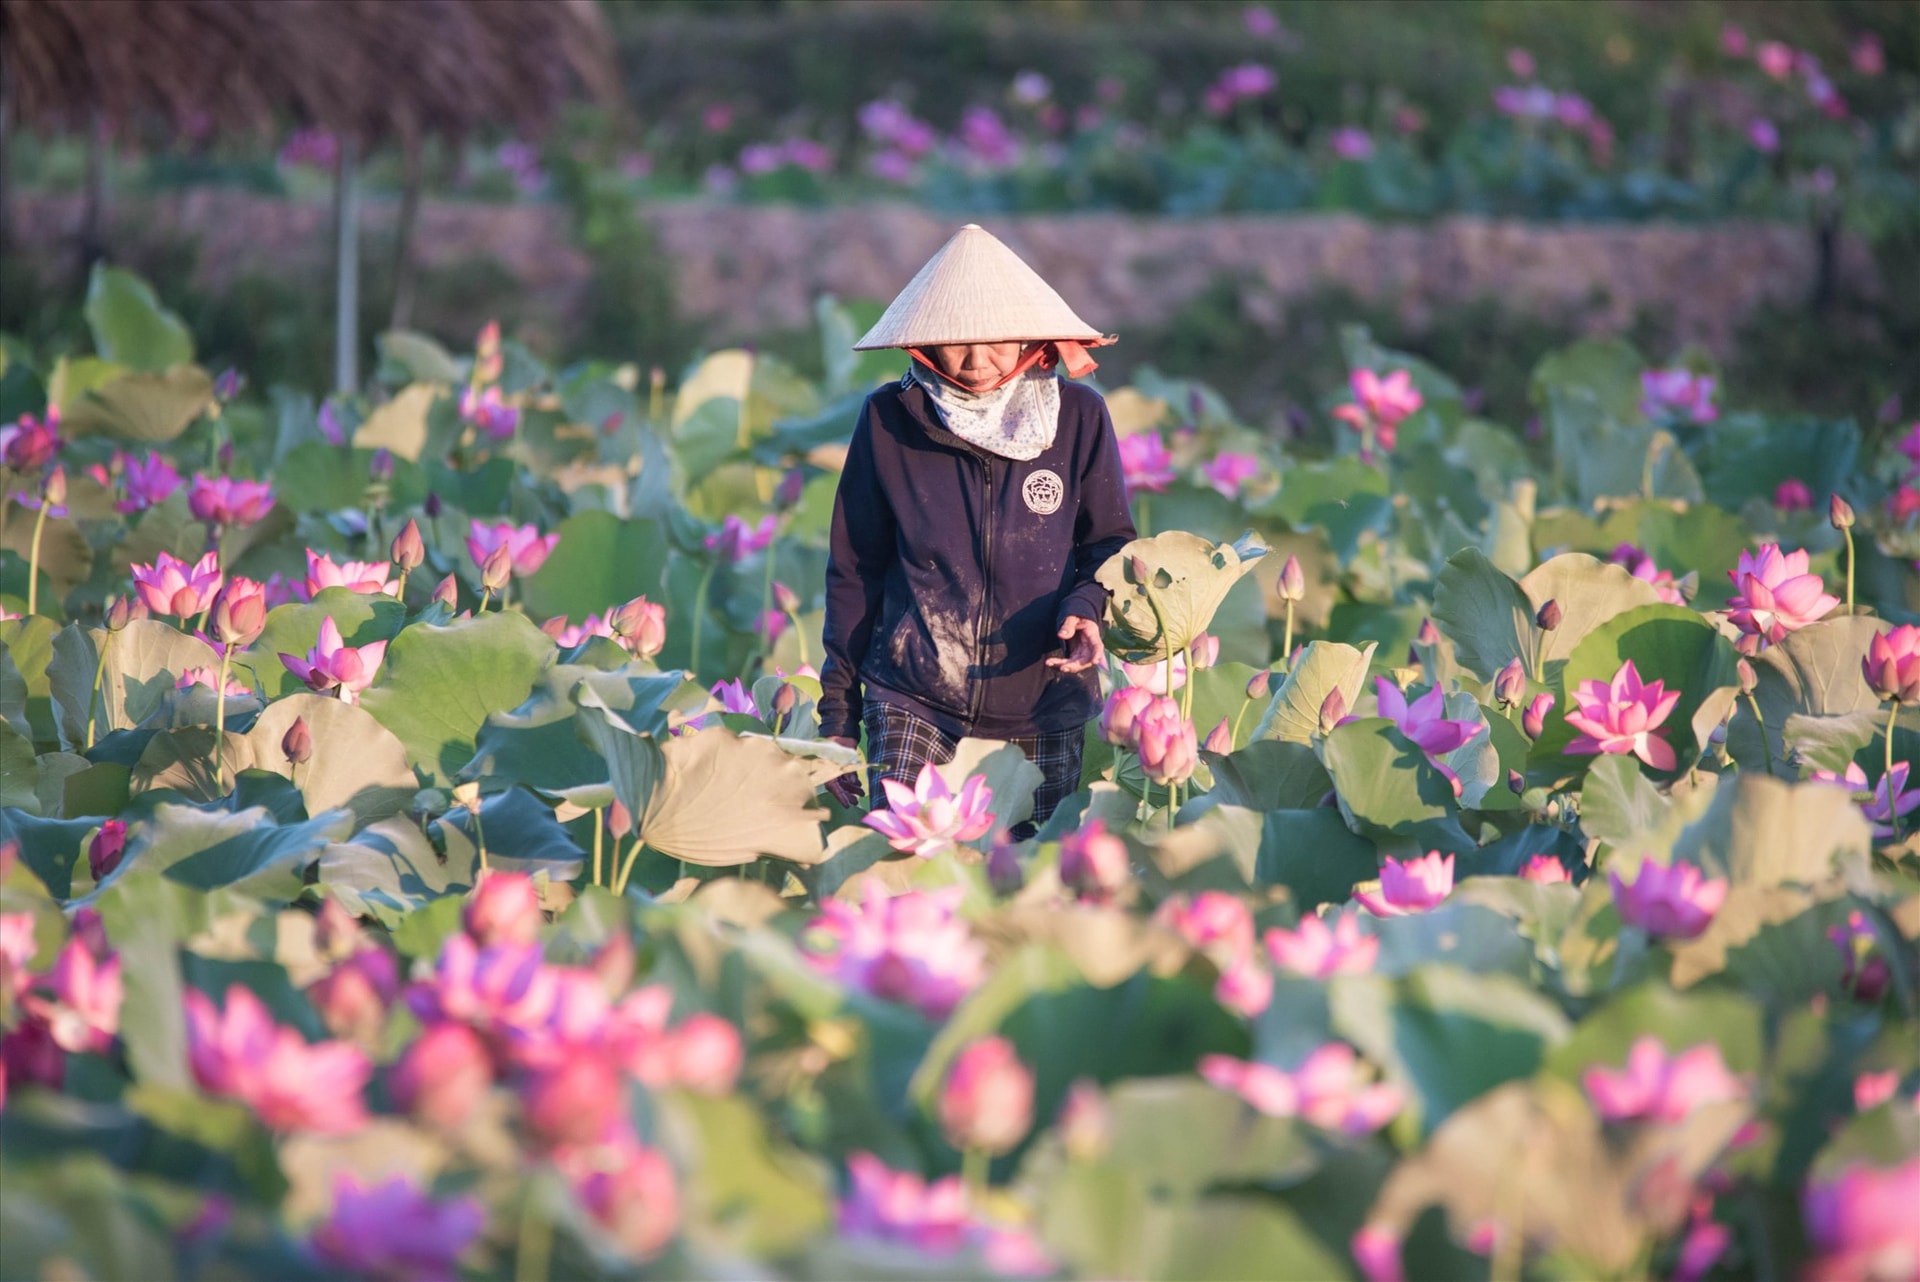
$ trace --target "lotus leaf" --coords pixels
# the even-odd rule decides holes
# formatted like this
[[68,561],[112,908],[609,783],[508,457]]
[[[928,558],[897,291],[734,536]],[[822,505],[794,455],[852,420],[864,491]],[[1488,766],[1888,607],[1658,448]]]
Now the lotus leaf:
[[[1097,579],[1110,593],[1106,623],[1109,649],[1129,662],[1162,661],[1168,651],[1182,652],[1207,627],[1229,590],[1267,549],[1250,533],[1234,544],[1212,544],[1197,536],[1177,530],[1127,544],[1097,571]],[[1144,581],[1136,581],[1135,565],[1144,568]]]

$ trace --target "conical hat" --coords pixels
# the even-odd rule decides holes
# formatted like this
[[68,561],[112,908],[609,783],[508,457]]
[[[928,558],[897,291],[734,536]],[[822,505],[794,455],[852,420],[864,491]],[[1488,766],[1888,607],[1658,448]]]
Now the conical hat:
[[1062,340],[1096,343],[1106,337],[1078,317],[1054,289],[1000,240],[974,223],[962,227],[917,273],[853,350],[866,350],[973,343]]

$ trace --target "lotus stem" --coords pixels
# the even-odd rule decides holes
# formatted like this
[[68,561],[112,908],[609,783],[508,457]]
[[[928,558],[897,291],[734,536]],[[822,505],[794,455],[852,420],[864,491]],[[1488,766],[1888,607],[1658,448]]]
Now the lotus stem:
[[[199,632],[204,630],[211,608],[211,600],[208,605],[196,616],[189,631]],[[183,617],[182,622],[186,622]]]
[[689,668],[694,680],[699,681],[701,647],[704,621],[711,583],[718,562],[709,562],[697,587],[693,611],[692,632],[690,643]]
[[975,1147],[969,1147],[963,1151],[962,1164],[963,1181],[969,1194],[975,1197],[984,1197],[990,1188],[990,1159],[985,1150]]
[[1767,775],[1772,775],[1774,769],[1770,742],[1765,721],[1756,694],[1750,691],[1746,697],[1750,708],[1760,729]]
[[592,812],[594,829],[592,875],[591,884],[597,885],[601,883],[603,863],[603,843],[605,827],[602,808],[594,808]]
[[547,1218],[539,1214],[533,1192],[530,1187],[524,1195],[521,1226],[516,1247],[514,1275],[515,1282],[546,1282],[550,1272],[550,1256],[552,1240],[552,1227]]
[[1848,617],[1855,615],[1855,559],[1854,540],[1850,525],[1842,531],[1845,541],[1847,560],[1846,593],[1846,606]]
[[787,616],[791,622],[798,647],[798,655],[800,666],[805,667],[809,662],[809,653],[804,630],[797,610],[788,610]]
[[[1184,719],[1191,720],[1194,677],[1191,642],[1181,650],[1181,657],[1188,670],[1182,694],[1182,714]],[[1170,691],[1173,677],[1173,670],[1170,663],[1168,674],[1168,683]]]
[[226,695],[225,691],[231,658],[231,648],[223,641],[220,647],[221,659],[215,691],[216,703],[216,736],[213,747],[215,788],[217,795],[224,795],[224,728]]
[[1286,603],[1285,623],[1282,658],[1282,663],[1290,674],[1291,668],[1291,659],[1294,628],[1294,621],[1295,603],[1290,598]]
[[633,843],[615,876],[612,888],[617,897],[623,896],[642,845],[641,836],[636,832]]
[[[95,712],[103,682],[104,670],[110,654],[115,634],[110,628],[105,634],[106,638],[98,657],[89,705],[86,734],[86,750],[91,750],[95,744]],[[112,729],[110,723],[107,728],[110,734]]]
[[489,863],[482,822],[477,801],[471,813],[473,820],[480,872],[480,876],[484,878],[490,871]]
[[28,596],[28,607],[27,612],[29,616],[37,614],[38,564],[44,528],[51,502],[43,497],[37,513],[30,546]]
[[1240,742],[1240,730],[1247,712],[1256,700],[1249,698],[1243,702],[1242,707],[1235,716],[1231,728],[1232,743],[1230,745],[1230,751],[1236,750]]
[[1137,536],[1143,538],[1151,537],[1150,518],[1150,498],[1144,494],[1139,498],[1138,507]]
[[492,588],[483,588],[483,595],[476,611],[476,617],[485,613],[492,596]]
[[1889,702],[1889,713],[1885,733],[1885,748],[1883,786],[1887,796],[1888,822],[1892,830],[1890,839],[1897,843],[1900,837],[1901,821],[1898,805],[1898,798],[1895,794],[1893,773],[1894,765],[1894,736],[1900,704],[1896,699]]

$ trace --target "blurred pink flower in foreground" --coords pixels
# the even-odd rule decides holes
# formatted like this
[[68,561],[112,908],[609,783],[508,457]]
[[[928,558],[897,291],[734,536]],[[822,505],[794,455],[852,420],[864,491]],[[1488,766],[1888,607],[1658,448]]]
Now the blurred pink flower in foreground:
[[1398,1232],[1385,1225],[1369,1224],[1356,1231],[1350,1242],[1350,1250],[1366,1282],[1406,1282],[1402,1254],[1402,1239]]
[[1810,571],[1810,555],[1805,549],[1786,553],[1776,544],[1765,544],[1757,555],[1743,551],[1730,577],[1738,592],[1728,600],[1729,620],[1744,634],[1737,644],[1743,653],[1751,654],[1783,640],[1787,634],[1814,623],[1840,605],[1839,599],[1825,592],[1822,577]]
[[892,778],[881,781],[889,805],[884,809],[873,809],[862,822],[887,837],[892,848],[928,859],[958,844],[986,836],[996,819],[990,808],[993,798],[984,776],[969,776],[956,796],[931,762],[924,764],[912,789]]
[[882,999],[913,1006],[930,1019],[942,1020],[984,978],[985,950],[956,913],[963,892],[957,887],[935,891],[916,891],[890,897],[877,883],[869,883],[859,905],[835,898],[821,903],[820,912],[800,935],[799,945],[811,965],[846,985]]
[[1565,866],[1559,858],[1550,854],[1539,854],[1533,856],[1522,869],[1519,875],[1523,879],[1539,884],[1570,884],[1572,879]]
[[382,594],[398,598],[402,584],[399,580],[390,581],[394,566],[389,562],[333,561],[329,556],[306,549],[307,573],[303,585],[308,599],[329,587],[343,587],[358,594]]
[[1912,1157],[1891,1170],[1854,1164],[1836,1177],[1810,1182],[1801,1199],[1808,1236],[1816,1256],[1801,1277],[1807,1282],[1894,1282],[1920,1276],[1920,1218],[1913,1209],[1920,1204],[1920,1157]]
[[485,1228],[485,1213],[479,1201],[465,1196],[438,1203],[404,1176],[397,1175],[377,1185],[363,1186],[355,1172],[341,1171],[335,1175],[333,1205],[327,1218],[315,1228],[309,1241],[313,1251],[327,1266],[379,1279],[453,1279],[459,1274],[458,1259]]
[[1409,372],[1403,369],[1391,371],[1383,378],[1368,368],[1352,370],[1349,381],[1354,402],[1337,406],[1332,414],[1361,434],[1361,456],[1364,461],[1372,462],[1374,447],[1390,453],[1396,446],[1398,425],[1424,405],[1423,396],[1412,384]]
[[1791,74],[1794,64],[1794,52],[1789,46],[1777,41],[1764,41],[1755,50],[1755,62],[1765,74],[1774,80],[1782,80]]
[[1706,1042],[1671,1057],[1655,1036],[1641,1036],[1631,1045],[1625,1066],[1618,1070],[1604,1066],[1591,1067],[1582,1074],[1582,1084],[1599,1115],[1607,1121],[1647,1121],[1664,1124],[1678,1124],[1701,1105],[1745,1099],[1748,1091],[1740,1079],[1728,1071],[1717,1045]]
[[465,930],[481,947],[497,944],[526,945],[537,943],[544,922],[538,891],[532,877],[522,873],[493,871],[485,875],[468,897],[462,919]]
[[306,993],[331,1035],[363,1045],[373,1044],[385,1023],[387,1011],[399,991],[398,971],[392,954],[377,946],[359,949],[306,989]]
[[22,1003],[28,1013],[45,1023],[52,1041],[66,1052],[102,1054],[110,1049],[117,1031],[122,998],[121,961],[117,955],[97,956],[78,935],[65,942],[53,968],[38,987],[45,988],[45,995],[30,991]]
[[424,1022],[447,1019],[466,1023],[501,1048],[514,1039],[535,1036],[553,1013],[558,996],[555,972],[545,965],[539,945],[498,945],[482,948],[463,932],[446,938],[432,976],[411,985],[406,994],[409,1009]]
[[193,477],[188,501],[190,510],[195,519],[207,524],[223,526],[249,526],[262,519],[273,506],[274,494],[269,484],[222,476],[214,478],[197,472]]
[[1571,755],[1630,754],[1659,770],[1675,770],[1677,763],[1676,753],[1666,741],[1664,723],[1681,698],[1681,691],[1667,692],[1661,680],[1643,684],[1632,660],[1626,661],[1608,684],[1595,679],[1581,682],[1574,695],[1577,708],[1567,713],[1567,723],[1582,732],[1567,745],[1565,752]]
[[309,1044],[297,1030],[276,1024],[265,1005],[249,990],[237,983],[227,988],[224,1012],[199,990],[190,990],[185,997],[189,1065],[198,1084],[211,1094],[235,1098],[249,1106],[265,1125],[274,1130],[342,1134],[359,1129],[368,1118],[360,1095],[372,1067],[359,1049],[338,1040]]
[[939,1117],[944,1136],[955,1149],[976,1150],[995,1156],[1009,1152],[1025,1138],[1033,1123],[1034,1072],[1020,1061],[1011,1042],[998,1035],[972,1041],[953,1060],[939,1098]]
[[1880,699],[1906,704],[1920,703],[1920,626],[1901,625],[1871,638],[1862,666],[1863,674],[1869,686]]
[[1131,877],[1131,857],[1125,842],[1118,836],[1107,831],[1102,820],[1094,819],[1062,840],[1058,864],[1058,875],[1063,886],[1081,900],[1094,903],[1109,903],[1114,895]]
[[629,1138],[619,1143],[596,1146],[592,1157],[564,1155],[560,1163],[573,1181],[581,1204],[622,1250],[642,1261],[655,1255],[672,1240],[680,1220],[680,1196],[673,1168],[661,1153]]
[[1192,896],[1177,894],[1164,901],[1153,914],[1153,922],[1174,932],[1195,949],[1207,954],[1224,968],[1253,954],[1254,926],[1251,910],[1240,897],[1221,891],[1207,890]]
[[1878,938],[1862,912],[1856,909],[1850,912],[1847,921],[1829,928],[1826,935],[1841,953],[1843,966],[1842,985],[1859,1001],[1870,1004],[1878,1002],[1891,983],[1891,970],[1886,957],[1878,950]]
[[1255,455],[1222,451],[1200,469],[1202,477],[1209,486],[1228,499],[1239,498],[1247,483],[1258,477],[1261,471],[1260,461]]
[[545,562],[557,545],[560,537],[558,532],[541,536],[537,527],[531,524],[516,526],[510,522],[486,523],[476,519],[470,522],[467,549],[475,567],[484,566],[489,556],[502,546],[507,549],[514,574],[524,577],[534,574]]
[[1404,1102],[1400,1090],[1391,1083],[1374,1081],[1350,1046],[1332,1041],[1311,1052],[1296,1070],[1289,1072],[1264,1063],[1245,1061],[1222,1055],[1204,1055],[1197,1066],[1200,1076],[1211,1084],[1241,1096],[1248,1104],[1267,1116],[1301,1118],[1318,1127],[1351,1135],[1371,1134],[1397,1115]]
[[1789,478],[1779,483],[1774,492],[1773,501],[1774,507],[1782,512],[1810,511],[1813,506],[1812,493],[1804,482],[1796,478]]
[[1713,403],[1716,381],[1712,375],[1695,374],[1683,367],[1663,370],[1646,370],[1641,375],[1642,395],[1641,410],[1648,418],[1685,420],[1700,423],[1709,423],[1717,419],[1718,411]]
[[1379,938],[1361,932],[1358,914],[1339,913],[1330,927],[1324,918],[1310,914],[1302,917],[1293,932],[1277,927],[1269,928],[1263,938],[1267,954],[1278,968],[1317,979],[1325,979],[1337,974],[1368,973],[1375,964],[1379,949]]
[[1403,861],[1387,856],[1382,866],[1379,889],[1359,891],[1353,897],[1376,917],[1403,916],[1428,910],[1442,903],[1451,892],[1454,882],[1455,855],[1442,856],[1438,850],[1416,859]]
[[1157,430],[1131,433],[1119,439],[1119,450],[1125,486],[1129,495],[1142,491],[1162,493],[1177,476],[1165,441]]
[[278,655],[287,670],[317,693],[338,688],[340,700],[350,703],[372,683],[383,659],[388,642],[384,640],[357,647],[346,646],[332,617],[323,618],[315,646],[303,659],[283,652]]
[[1650,859],[1643,861],[1632,884],[1624,881],[1617,870],[1609,870],[1608,877],[1614,903],[1623,921],[1660,938],[1691,939],[1702,933],[1726,899],[1730,884],[1724,879],[1707,879],[1691,864],[1662,865]]
[[839,1230],[844,1236],[893,1242],[932,1254],[950,1254],[963,1244],[971,1223],[965,1186],[957,1174],[929,1182],[913,1172],[892,1170],[871,1153],[857,1152],[848,1157],[849,1189],[838,1210]]
[[470,1027],[461,1023],[443,1021],[431,1023],[414,1039],[388,1074],[388,1091],[398,1107],[431,1126],[447,1130],[461,1128],[493,1085],[492,1059],[482,1038]]
[[196,562],[190,564],[175,558],[164,550],[158,552],[152,565],[134,564],[130,568],[140,600],[153,614],[189,618],[210,608],[222,581],[218,552],[209,551]]
[[1676,605],[1686,605],[1686,600],[1672,573],[1657,566],[1652,556],[1634,544],[1622,542],[1614,548],[1610,558],[1612,563],[1623,567],[1634,577],[1652,585],[1662,603]]

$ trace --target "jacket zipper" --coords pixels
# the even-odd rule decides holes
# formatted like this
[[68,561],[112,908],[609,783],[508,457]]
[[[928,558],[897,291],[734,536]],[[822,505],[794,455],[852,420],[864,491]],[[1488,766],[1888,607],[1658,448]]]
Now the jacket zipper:
[[[993,464],[991,459],[975,453],[975,458],[981,462],[985,478],[984,530],[982,599],[976,625],[974,666],[976,670],[984,666],[984,640],[992,599],[993,571],[993,523],[995,507],[993,488]],[[984,696],[984,679],[976,677],[972,682],[973,688],[970,703],[970,721],[977,721],[981,713]]]

